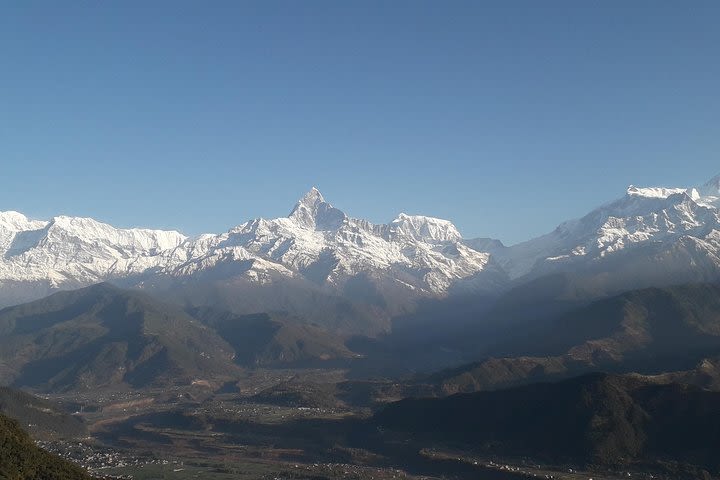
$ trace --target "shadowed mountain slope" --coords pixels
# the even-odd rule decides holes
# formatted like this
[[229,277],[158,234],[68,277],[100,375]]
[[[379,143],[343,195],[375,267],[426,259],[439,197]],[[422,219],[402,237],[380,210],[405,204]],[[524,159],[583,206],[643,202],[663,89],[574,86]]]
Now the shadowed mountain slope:
[[300,319],[286,315],[261,313],[246,315],[239,315],[206,307],[189,309],[188,313],[212,328],[236,350],[235,362],[244,366],[272,366],[296,364],[318,361],[353,358],[357,356],[345,346],[343,337],[335,335],[316,325],[307,324]]
[[620,465],[638,461],[679,460],[717,471],[720,467],[716,449],[720,441],[720,393],[705,391],[697,387],[679,384],[658,385],[637,376],[621,376],[602,374],[590,374],[556,383],[541,383],[504,390],[455,395],[438,399],[406,399],[390,405],[377,413],[374,420],[385,428],[408,433],[433,443],[443,443],[505,455],[527,455],[555,462],[576,462],[599,465]]
[[100,284],[78,290],[58,293],[41,300],[0,311],[0,379],[3,383],[49,390],[87,389],[124,385],[138,387],[205,380],[226,376],[234,371],[232,348],[211,330],[179,309],[159,302],[141,293],[122,290],[107,284]]
[[636,371],[649,374],[692,369],[706,358],[712,358],[720,354],[720,286],[716,284],[693,284],[663,288],[653,288],[633,291],[591,303],[519,332],[501,345],[495,345],[497,355],[492,358],[436,374],[430,379],[441,384],[446,392],[485,390],[552,378],[564,377],[600,369],[608,369],[621,372]]

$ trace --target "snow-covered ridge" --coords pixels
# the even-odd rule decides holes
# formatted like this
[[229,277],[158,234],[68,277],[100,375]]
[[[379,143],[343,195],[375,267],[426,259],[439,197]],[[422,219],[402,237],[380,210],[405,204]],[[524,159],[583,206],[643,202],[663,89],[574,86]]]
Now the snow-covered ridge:
[[404,213],[400,213],[398,217],[391,222],[389,235],[397,237],[408,237],[422,241],[439,241],[456,242],[462,240],[462,236],[455,226],[450,221],[419,215],[408,215]]
[[693,188],[688,189],[686,188],[676,188],[654,187],[648,187],[642,188],[631,185],[627,190],[628,195],[652,198],[667,198],[672,195],[685,193],[695,200],[699,199],[700,195],[697,189]]
[[15,283],[41,282],[51,287],[70,288],[110,279],[155,276],[181,277],[203,275],[221,268],[224,274],[264,284],[279,278],[301,278],[326,288],[341,290],[350,278],[359,275],[424,295],[443,295],[455,281],[481,273],[489,259],[489,255],[465,246],[457,229],[451,222],[430,217],[401,214],[391,223],[376,225],[365,220],[352,218],[326,201],[317,189],[313,188],[297,202],[288,217],[267,220],[261,218],[248,221],[222,234],[189,238],[177,232],[145,229],[119,229],[89,218],[58,216],[48,221],[31,220],[16,212],[0,212],[0,286]]
[[581,218],[563,223],[549,234],[509,247],[498,246],[489,250],[512,278],[552,271],[575,271],[587,268],[598,268],[602,261],[620,253],[630,255],[640,247],[652,246],[657,251],[666,249],[663,259],[681,255],[685,258],[704,258],[705,265],[693,264],[686,267],[713,271],[720,268],[720,244],[717,240],[720,236],[720,217],[718,209],[720,196],[720,175],[701,186],[684,188],[648,187],[629,186],[625,196],[598,208]]
[[42,228],[46,222],[31,220],[21,213],[13,211],[8,211],[4,212],[0,212],[0,228],[4,230],[13,231],[19,231],[37,229]]

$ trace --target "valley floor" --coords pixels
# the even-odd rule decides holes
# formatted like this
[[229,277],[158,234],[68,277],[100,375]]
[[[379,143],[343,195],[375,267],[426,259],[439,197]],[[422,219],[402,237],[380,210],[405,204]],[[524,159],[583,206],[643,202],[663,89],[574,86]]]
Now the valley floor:
[[86,467],[97,477],[143,479],[299,479],[318,480],[339,478],[362,479],[440,478],[502,480],[540,478],[573,480],[586,479],[607,480],[625,478],[672,478],[638,472],[578,472],[571,466],[555,467],[539,465],[528,459],[483,458],[449,449],[442,445],[426,445],[367,424],[374,404],[388,399],[374,397],[371,402],[338,400],[338,381],[343,379],[342,371],[301,370],[258,370],[237,384],[215,393],[199,384],[185,388],[132,391],[95,392],[47,397],[52,400],[74,405],[89,427],[89,437],[80,440],[43,442],[41,446]]

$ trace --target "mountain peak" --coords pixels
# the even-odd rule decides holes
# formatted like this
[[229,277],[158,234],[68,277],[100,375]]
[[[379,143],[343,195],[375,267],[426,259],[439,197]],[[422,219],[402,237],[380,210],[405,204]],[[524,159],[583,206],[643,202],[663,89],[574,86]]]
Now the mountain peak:
[[46,222],[39,221],[30,219],[23,214],[15,211],[4,211],[0,213],[0,228],[4,228],[18,231],[36,229],[42,228]]
[[452,222],[442,219],[419,215],[409,215],[405,213],[401,213],[390,224],[394,235],[406,236],[423,241],[458,241],[463,238],[460,233]]
[[296,204],[289,216],[289,218],[302,227],[310,229],[323,230],[330,230],[338,228],[346,219],[346,215],[338,209],[334,208],[331,204],[327,203],[321,193],[316,187],[312,187]]
[[298,201],[298,204],[302,204],[309,207],[314,206],[320,203],[324,203],[325,201],[323,196],[319,190],[314,186]]
[[685,193],[694,198],[698,195],[695,189],[679,188],[653,187],[637,187],[633,185],[630,185],[627,190],[627,195],[632,196],[651,198],[667,198],[673,195]]

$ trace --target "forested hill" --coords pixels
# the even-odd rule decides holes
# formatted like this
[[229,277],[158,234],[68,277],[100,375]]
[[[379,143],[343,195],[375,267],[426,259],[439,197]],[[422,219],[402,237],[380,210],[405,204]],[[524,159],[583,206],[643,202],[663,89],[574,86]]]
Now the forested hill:
[[22,430],[17,422],[5,416],[0,413],[0,480],[89,480],[92,478],[81,468],[41,449],[35,445],[26,432]]

